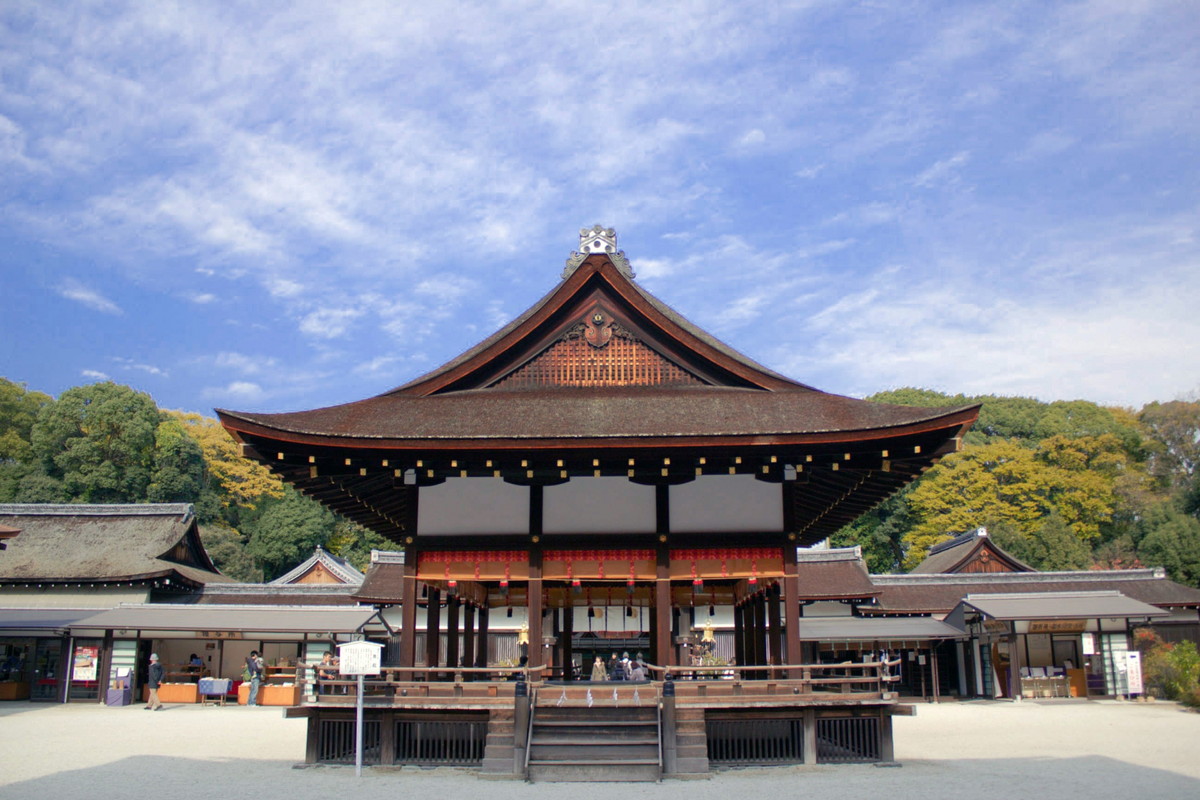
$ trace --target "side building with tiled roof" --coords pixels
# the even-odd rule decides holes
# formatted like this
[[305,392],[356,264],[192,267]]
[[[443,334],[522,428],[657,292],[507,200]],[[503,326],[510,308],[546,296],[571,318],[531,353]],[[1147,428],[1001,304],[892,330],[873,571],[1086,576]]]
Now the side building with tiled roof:
[[940,694],[1002,696],[1045,693],[1081,696],[1128,693],[1128,671],[1125,661],[1133,627],[1147,626],[1169,641],[1200,640],[1200,590],[1171,581],[1163,568],[1037,572],[1005,552],[981,528],[951,539],[932,549],[924,562],[910,574],[868,574],[857,548],[801,549],[797,557],[802,603],[799,622],[806,658],[819,662],[885,652],[899,657],[900,689],[933,698]]

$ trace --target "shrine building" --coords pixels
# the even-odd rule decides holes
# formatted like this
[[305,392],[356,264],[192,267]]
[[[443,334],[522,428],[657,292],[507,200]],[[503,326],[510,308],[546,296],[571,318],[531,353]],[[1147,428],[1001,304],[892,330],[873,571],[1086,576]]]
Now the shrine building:
[[[454,680],[454,669],[486,669],[489,618],[517,607],[526,621],[530,680],[571,682],[586,678],[607,637],[642,646],[657,687],[694,664],[687,656],[705,612],[731,614],[739,683],[801,677],[801,607],[796,548],[818,543],[912,481],[959,446],[979,407],[917,408],[879,404],[823,392],[759,365],[702,330],[639,285],[612,229],[586,228],[556,287],[517,318],[471,349],[427,374],[375,397],[293,414],[217,410],[221,421],[248,456],[332,510],[392,540],[403,555],[373,566],[356,597],[398,612],[385,662],[406,678]],[[594,623],[602,612],[608,624],[600,631]],[[807,685],[788,688],[793,700]]]

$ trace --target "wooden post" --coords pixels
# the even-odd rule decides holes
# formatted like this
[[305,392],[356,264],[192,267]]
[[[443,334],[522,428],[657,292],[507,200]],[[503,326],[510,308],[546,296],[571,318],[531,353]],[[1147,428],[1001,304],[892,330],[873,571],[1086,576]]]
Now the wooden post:
[[[765,648],[766,641],[765,632],[765,606],[763,594],[759,592],[752,597],[751,606],[750,646],[751,650],[751,659],[754,666],[762,666],[765,662]],[[755,670],[750,678],[761,679],[766,675],[760,670]]]
[[[447,636],[446,665],[451,671],[456,670],[459,665],[459,630],[461,599],[457,594],[450,593],[447,597]],[[453,678],[453,673],[449,676]]]
[[804,765],[816,765],[818,761],[818,746],[816,712],[813,707],[805,707],[803,711],[803,733],[802,756]]
[[401,639],[399,659],[399,666],[411,668],[415,665],[416,612],[418,603],[417,571],[418,555],[412,547],[405,552],[405,558],[402,570],[401,599]]
[[[768,662],[774,664],[780,664],[784,663],[781,652],[782,648],[782,625],[780,607],[780,588],[779,584],[773,584],[769,591],[767,599],[767,609],[769,657]],[[781,677],[779,671],[771,670],[771,678]]]
[[[785,645],[783,649],[785,659],[784,663],[796,664],[804,661],[799,631],[799,619],[801,611],[799,596],[799,588],[797,558],[797,549],[793,543],[787,542],[783,548],[784,577],[783,582],[783,609]],[[796,678],[795,671],[790,671],[788,678]]]
[[536,545],[530,548],[529,557],[528,606],[529,664],[535,666],[540,665],[547,659],[543,644],[543,599],[542,594],[543,554],[541,546]]
[[655,649],[661,666],[675,666],[679,663],[672,640],[672,623],[671,616],[672,608],[671,587],[669,567],[669,550],[666,544],[660,543],[656,552],[655,605],[654,611],[656,619],[655,634]]
[[734,657],[738,670],[744,670],[747,663],[746,641],[745,637],[746,621],[746,604],[737,605],[735,599],[734,614]]
[[[475,652],[475,606],[469,602],[464,605],[463,640],[463,667],[471,668],[475,666],[476,659]],[[476,679],[471,673],[464,674],[464,679],[469,681]]]
[[489,651],[488,646],[488,627],[490,611],[488,607],[484,606],[479,609],[478,616],[478,630],[475,663],[476,668],[486,668],[488,664]]
[[573,635],[574,613],[575,609],[569,596],[567,604],[562,610],[562,619],[560,639],[562,658],[562,672],[564,680],[569,681],[574,680],[573,669]]
[[430,585],[427,590],[426,657],[426,665],[430,670],[427,674],[427,680],[436,680],[436,672],[434,672],[440,661],[440,616],[441,590]]

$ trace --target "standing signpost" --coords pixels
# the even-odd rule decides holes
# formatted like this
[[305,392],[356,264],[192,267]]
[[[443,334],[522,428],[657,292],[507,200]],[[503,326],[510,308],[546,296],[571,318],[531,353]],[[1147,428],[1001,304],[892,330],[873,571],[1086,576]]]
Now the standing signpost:
[[384,645],[365,641],[356,641],[338,645],[339,655],[339,671],[342,676],[352,675],[357,676],[355,751],[356,776],[361,777],[363,746],[363,716],[364,676],[381,674],[381,652]]

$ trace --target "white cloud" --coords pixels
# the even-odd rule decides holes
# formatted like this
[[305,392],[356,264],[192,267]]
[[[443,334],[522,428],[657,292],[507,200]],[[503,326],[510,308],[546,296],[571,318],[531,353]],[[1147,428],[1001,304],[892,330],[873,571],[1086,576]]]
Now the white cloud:
[[223,371],[232,370],[248,375],[255,375],[272,370],[278,366],[277,359],[273,357],[257,356],[251,356],[235,352],[223,352],[216,355],[212,360],[212,364],[215,369]]
[[218,402],[234,402],[251,404],[261,402],[266,396],[263,388],[256,383],[245,381],[234,381],[223,387],[208,387],[202,393],[207,400]]
[[60,295],[68,299],[100,312],[113,315],[120,315],[124,313],[118,305],[104,296],[98,291],[87,286],[75,279],[68,278],[61,283],[57,290]]
[[363,315],[363,310],[356,308],[323,308],[305,315],[300,321],[299,327],[300,331],[310,336],[325,339],[332,339],[341,337],[347,334],[352,323]]
[[153,365],[143,363],[139,363],[131,359],[114,357],[113,361],[121,365],[122,369],[129,371],[135,371],[158,377],[169,377],[169,372]]
[[85,369],[80,372],[82,377],[98,381],[106,381],[111,380],[110,376],[100,371],[89,369]]
[[952,156],[935,163],[920,173],[913,181],[916,186],[924,188],[931,188],[940,184],[955,183],[958,179],[958,174],[970,159],[970,154],[965,151],[960,151]]
[[202,293],[193,293],[188,295],[187,298],[189,301],[198,305],[206,305],[214,302],[218,299],[215,294],[206,292]]
[[741,135],[738,141],[738,145],[744,148],[757,146],[765,143],[767,138],[765,133],[760,128],[755,128]]

